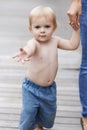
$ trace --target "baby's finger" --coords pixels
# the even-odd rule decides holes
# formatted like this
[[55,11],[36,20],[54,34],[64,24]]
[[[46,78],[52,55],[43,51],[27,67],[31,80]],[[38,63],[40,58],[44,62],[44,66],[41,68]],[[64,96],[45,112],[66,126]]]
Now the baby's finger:
[[25,62],[25,60],[23,59],[21,61],[23,65]]
[[17,53],[13,56],[11,57],[14,58],[20,57],[20,52]]
[[26,61],[30,61],[30,58],[25,58],[27,59],[23,59]]
[[21,62],[23,60],[24,62],[24,57],[20,56],[18,57],[17,58],[17,62]]
[[72,27],[74,30],[78,30],[79,28],[79,23],[78,25],[76,21],[76,23],[72,22],[69,22],[69,23]]
[[11,57],[14,59],[18,57],[20,56],[18,54]]

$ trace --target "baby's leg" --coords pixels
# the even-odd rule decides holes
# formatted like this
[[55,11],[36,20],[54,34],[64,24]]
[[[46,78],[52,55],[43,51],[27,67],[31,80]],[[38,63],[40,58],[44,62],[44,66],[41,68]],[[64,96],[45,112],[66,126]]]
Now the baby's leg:
[[41,125],[37,125],[35,130],[44,130],[42,126]]
[[36,122],[35,121],[38,110],[38,107],[39,105],[37,101],[36,97],[33,97],[35,96],[24,87],[23,88],[22,93],[23,93],[22,97],[23,95],[23,107],[20,118],[19,127],[20,130],[33,130],[35,128]]

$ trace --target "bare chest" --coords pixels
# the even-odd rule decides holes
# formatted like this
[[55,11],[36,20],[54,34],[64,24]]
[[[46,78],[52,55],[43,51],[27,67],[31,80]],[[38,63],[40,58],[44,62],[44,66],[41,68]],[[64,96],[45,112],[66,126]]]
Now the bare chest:
[[56,58],[57,58],[57,49],[56,45],[41,45],[43,46],[39,46],[37,49],[36,56],[40,59],[45,61],[49,60],[48,61],[50,60],[51,61]]

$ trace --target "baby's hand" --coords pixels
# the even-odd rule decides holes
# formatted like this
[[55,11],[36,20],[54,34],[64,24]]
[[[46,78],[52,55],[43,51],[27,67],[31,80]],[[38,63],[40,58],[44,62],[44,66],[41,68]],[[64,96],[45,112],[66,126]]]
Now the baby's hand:
[[70,26],[75,30],[78,30],[80,28],[80,24],[78,24],[80,23],[76,24],[73,22],[71,22],[69,21]]
[[24,48],[20,48],[20,51],[11,58],[18,60],[16,61],[20,62],[24,63],[23,64],[31,59],[29,57],[27,54],[23,49]]

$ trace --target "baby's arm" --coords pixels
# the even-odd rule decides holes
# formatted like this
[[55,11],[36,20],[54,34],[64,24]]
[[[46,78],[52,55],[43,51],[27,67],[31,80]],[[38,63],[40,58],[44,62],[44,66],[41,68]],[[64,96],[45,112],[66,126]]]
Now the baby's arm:
[[58,48],[66,50],[73,50],[77,49],[80,43],[80,30],[79,29],[77,30],[73,30],[72,36],[71,36],[70,40],[65,39],[61,38],[59,38],[58,47]]
[[28,42],[27,45],[22,48],[20,48],[18,53],[12,57],[15,59],[17,59],[18,63],[19,62],[25,63],[25,62],[30,60],[30,58],[34,55],[36,48],[36,44],[32,41],[34,40],[32,40]]

